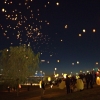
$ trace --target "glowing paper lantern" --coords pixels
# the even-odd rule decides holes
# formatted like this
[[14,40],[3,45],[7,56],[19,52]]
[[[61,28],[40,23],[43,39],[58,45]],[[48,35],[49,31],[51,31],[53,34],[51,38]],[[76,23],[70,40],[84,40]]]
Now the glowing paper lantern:
[[84,84],[82,80],[81,79],[77,79],[77,83],[76,84],[77,90],[83,90],[84,88]]
[[96,62],[96,65],[98,65],[98,62]]
[[77,64],[79,64],[79,61],[77,61]]
[[81,37],[81,34],[78,35]]
[[65,25],[65,28],[67,28],[67,25]]
[[19,84],[19,88],[21,88],[21,84]]
[[83,28],[83,32],[86,32],[85,28],[84,30]]
[[5,12],[5,10],[6,9],[2,8],[2,12]]
[[56,4],[57,5],[59,5],[58,1]]
[[65,87],[65,81],[62,81],[59,85],[59,87],[60,89],[64,89]]
[[66,78],[66,75],[68,74],[63,74],[63,77]]
[[97,77],[96,80],[97,85],[100,85],[100,77]]
[[96,32],[95,28],[94,30],[93,28],[93,32]]
[[39,87],[42,88],[41,83],[42,85],[42,81],[39,82]]
[[48,81],[51,81],[51,77],[48,77]]
[[57,60],[57,62],[60,62],[60,60]]

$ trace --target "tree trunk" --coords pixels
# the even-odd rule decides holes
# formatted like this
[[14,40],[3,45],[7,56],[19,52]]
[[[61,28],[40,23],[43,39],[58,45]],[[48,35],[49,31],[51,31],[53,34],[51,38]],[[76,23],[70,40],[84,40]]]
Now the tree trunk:
[[19,96],[19,79],[15,80],[17,81],[17,89],[16,87],[17,91],[17,96]]

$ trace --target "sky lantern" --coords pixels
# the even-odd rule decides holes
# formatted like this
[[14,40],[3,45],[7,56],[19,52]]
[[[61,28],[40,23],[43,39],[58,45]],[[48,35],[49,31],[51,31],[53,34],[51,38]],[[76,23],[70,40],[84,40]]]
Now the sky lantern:
[[67,28],[67,25],[65,25],[65,28]]
[[78,35],[81,37],[81,34]]
[[74,63],[71,64],[74,65]]
[[93,32],[96,32],[95,28],[94,30],[93,28]]
[[84,30],[83,28],[83,32],[86,32],[85,28]]
[[57,62],[60,62],[60,60],[57,60]]
[[41,60],[41,62],[45,62],[45,60]]
[[48,60],[47,63],[50,63]]
[[62,42],[64,40],[61,39],[60,41]]
[[77,64],[79,64],[79,61],[77,61]]
[[57,68],[54,69],[57,70]]
[[50,82],[51,81],[51,77],[48,77],[48,81]]
[[57,5],[59,5],[58,1],[56,4]]
[[5,10],[6,9],[2,8],[2,12],[5,12]]
[[96,62],[96,65],[98,65],[98,62]]

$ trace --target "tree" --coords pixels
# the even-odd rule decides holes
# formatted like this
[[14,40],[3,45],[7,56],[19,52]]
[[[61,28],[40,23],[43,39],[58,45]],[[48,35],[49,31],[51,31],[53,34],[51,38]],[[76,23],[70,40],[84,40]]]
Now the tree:
[[12,80],[11,83],[11,84],[13,83],[15,85],[24,82],[28,76],[33,75],[34,71],[35,73],[36,68],[40,67],[39,66],[39,55],[40,55],[39,53],[35,54],[30,47],[25,46],[27,45],[21,45],[23,46],[10,47],[9,51],[8,49],[6,49],[2,50],[0,56],[1,54],[0,59],[0,63],[3,69],[3,75],[7,77],[7,78]]

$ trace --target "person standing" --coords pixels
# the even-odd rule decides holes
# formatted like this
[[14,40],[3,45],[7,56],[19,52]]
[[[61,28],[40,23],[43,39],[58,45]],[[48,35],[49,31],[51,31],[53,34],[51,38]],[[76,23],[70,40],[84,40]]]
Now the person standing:
[[43,80],[41,84],[42,90],[42,95],[44,95],[45,91],[45,82]]
[[93,88],[93,77],[92,73],[89,74],[90,78],[90,88]]
[[67,74],[66,79],[66,84],[67,94],[70,93],[70,85],[71,81],[69,77],[68,76]]
[[90,78],[89,73],[87,73],[86,76],[86,84],[87,90],[89,88]]

